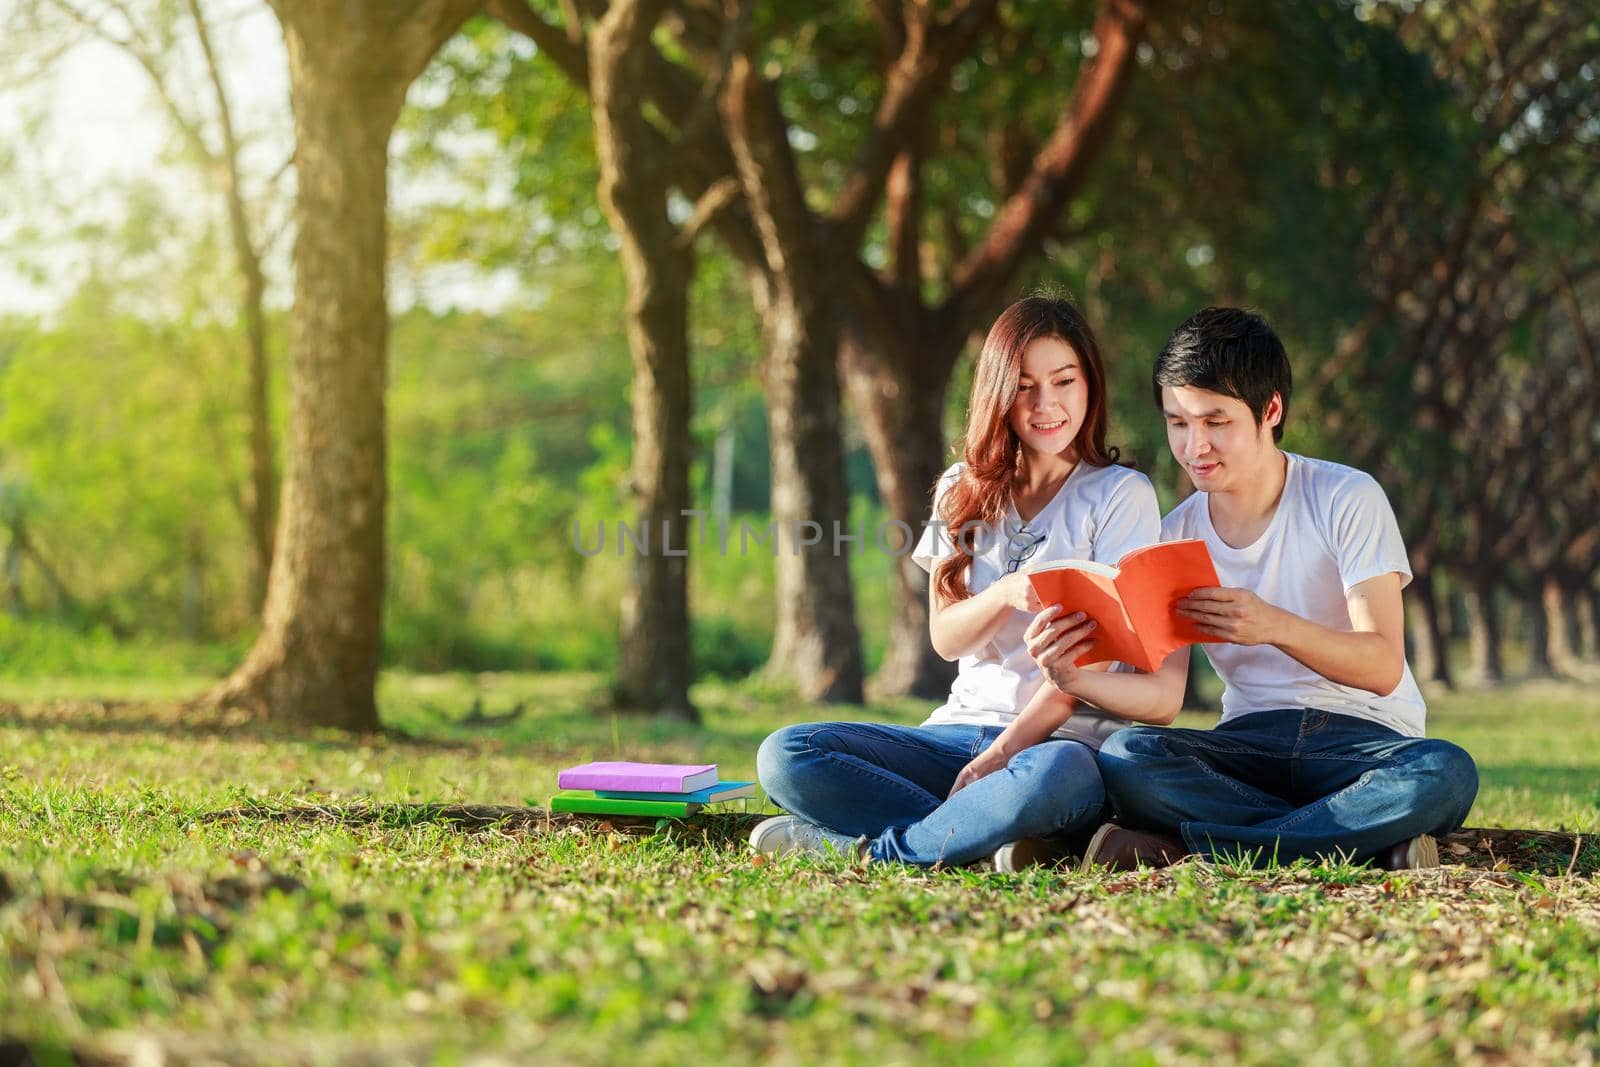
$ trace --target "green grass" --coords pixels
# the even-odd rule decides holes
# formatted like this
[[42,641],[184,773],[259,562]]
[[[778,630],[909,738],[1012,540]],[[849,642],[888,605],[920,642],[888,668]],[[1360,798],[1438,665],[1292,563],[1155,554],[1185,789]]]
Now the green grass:
[[[548,795],[558,766],[613,755],[718,761],[726,776],[751,776],[758,741],[780,723],[834,715],[748,684],[700,686],[704,730],[595,714],[602,682],[591,675],[386,676],[380,698],[394,736],[355,741],[332,734],[301,738],[179,714],[173,702],[204,684],[197,678],[8,681],[0,718],[0,1038],[25,1039],[47,1058],[68,1049],[122,1056],[153,1043],[174,1059],[261,1062],[463,1062],[486,1052],[518,1061],[574,1063],[831,1063],[1580,1062],[1600,1056],[1600,890],[1592,876],[1452,869],[1401,876],[1324,864],[1257,872],[1201,865],[1136,876],[910,870],[791,859],[759,864],[723,821],[628,834],[573,827],[460,828],[421,802],[521,805]],[[1571,683],[1449,695],[1431,701],[1431,733],[1461,742],[1480,759],[1485,784],[1471,823],[1600,832],[1600,695]],[[913,723],[927,708],[907,703],[847,712]],[[281,818],[311,805],[371,813],[365,818]],[[468,718],[475,704],[489,718],[521,707],[517,717],[485,727]]]

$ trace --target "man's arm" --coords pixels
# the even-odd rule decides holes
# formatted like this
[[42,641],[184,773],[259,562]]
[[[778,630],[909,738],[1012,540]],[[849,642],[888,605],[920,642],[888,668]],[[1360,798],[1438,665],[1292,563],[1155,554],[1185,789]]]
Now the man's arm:
[[1387,696],[1399,686],[1405,672],[1404,621],[1400,574],[1391,572],[1359,583],[1347,592],[1347,605],[1353,631],[1333,630],[1265,602],[1248,589],[1201,588],[1178,603],[1179,613],[1195,621],[1204,633],[1240,645],[1270,644],[1322,676],[1337,683]]

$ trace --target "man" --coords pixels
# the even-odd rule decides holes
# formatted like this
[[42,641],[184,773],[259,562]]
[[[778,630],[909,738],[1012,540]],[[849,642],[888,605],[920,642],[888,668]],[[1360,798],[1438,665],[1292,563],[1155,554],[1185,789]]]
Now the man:
[[1166,421],[1170,448],[1198,490],[1163,519],[1162,539],[1203,538],[1211,552],[1223,587],[1196,590],[1177,607],[1215,641],[1206,651],[1225,685],[1222,720],[1214,730],[1135,727],[1111,735],[1098,756],[1117,824],[1103,824],[1090,843],[1084,867],[1169,863],[1188,853],[1287,862],[1302,857],[1376,859],[1393,869],[1438,865],[1436,835],[1459,827],[1473,804],[1479,779],[1469,754],[1448,742],[1424,739],[1425,704],[1404,657],[1402,588],[1412,575],[1393,511],[1375,479],[1355,469],[1282,451],[1278,446],[1289,405],[1292,376],[1283,346],[1263,317],[1238,308],[1207,308],[1177,328],[1156,361],[1152,389]]

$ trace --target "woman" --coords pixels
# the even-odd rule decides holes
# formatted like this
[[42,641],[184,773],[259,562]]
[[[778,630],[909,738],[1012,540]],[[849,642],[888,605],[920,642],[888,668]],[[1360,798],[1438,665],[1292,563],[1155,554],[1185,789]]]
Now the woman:
[[759,852],[832,851],[920,865],[962,865],[992,854],[997,869],[1010,870],[1054,853],[1053,839],[1094,824],[1105,800],[1092,749],[1127,721],[1170,723],[1182,698],[1183,672],[1165,666],[1154,675],[1076,669],[1071,663],[1085,650],[1093,625],[1080,615],[1041,611],[1025,568],[1071,558],[1109,562],[1159,539],[1158,505],[1148,478],[1116,463],[1117,450],[1107,448],[1106,380],[1098,348],[1084,317],[1068,301],[1031,296],[1008,307],[990,330],[974,372],[962,462],[945,471],[936,488],[934,514],[912,556],[930,575],[930,635],[936,652],[960,664],[948,701],[918,727],[860,723],[813,723],[785,727],[768,737],[758,752],[758,775],[769,797],[791,814],[765,820],[752,831],[751,843]]

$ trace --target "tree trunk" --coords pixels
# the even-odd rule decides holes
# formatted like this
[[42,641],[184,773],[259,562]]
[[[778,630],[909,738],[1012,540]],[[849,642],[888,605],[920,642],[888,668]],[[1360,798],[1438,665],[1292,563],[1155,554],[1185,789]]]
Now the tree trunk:
[[233,112],[211,41],[209,28],[198,0],[189,0],[188,5],[215,99],[222,140],[221,152],[217,155],[236,262],[245,284],[240,309],[245,328],[247,349],[247,403],[249,482],[245,500],[252,554],[253,605],[259,607],[264,598],[273,555],[279,489],[271,415],[269,361],[264,310],[265,280],[260,251],[251,232],[240,179],[240,148],[233,124]]
[[1582,658],[1588,661],[1600,660],[1600,586],[1591,585],[1586,587],[1581,586],[1575,591],[1576,603],[1576,612],[1580,637],[1579,646]]
[[1534,579],[1522,594],[1526,624],[1526,637],[1528,649],[1528,677],[1539,679],[1555,678],[1556,672],[1551,656],[1550,647],[1553,633],[1547,605],[1544,600],[1544,582]]
[[9,535],[4,556],[5,610],[11,617],[22,618],[26,613],[22,584],[23,578],[22,568],[24,560],[24,542],[21,535],[22,521],[20,517],[12,517],[8,523]]
[[892,617],[886,659],[871,681],[874,697],[910,696],[936,700],[947,696],[958,667],[934,652],[929,635],[928,595],[929,577],[911,558],[911,550],[930,515],[934,482],[947,464],[942,420],[945,383],[919,380],[890,368],[899,361],[884,353],[873,359],[862,350],[863,342],[847,329],[842,342],[841,359],[854,410],[865,434],[881,496],[891,519],[910,529],[911,545],[900,546],[886,534],[888,546],[902,552],[896,558]]
[[468,0],[325,4],[311,0],[275,0],[287,45],[297,144],[298,188],[295,292],[290,344],[287,450],[279,526],[260,635],[242,665],[210,695],[213,700],[250,707],[268,720],[293,726],[327,726],[370,732],[378,726],[374,690],[380,655],[386,494],[384,393],[387,373],[386,244],[387,144],[409,83],[476,5]]
[[808,305],[781,280],[769,281],[763,276],[753,280],[765,343],[765,390],[771,446],[771,509],[777,548],[777,617],[773,651],[764,673],[775,681],[794,685],[805,699],[856,704],[863,701],[863,664],[847,553],[853,544],[835,545],[835,531],[848,535],[848,502],[844,475],[837,351],[838,326],[832,312],[813,303]]
[[1553,574],[1545,580],[1543,592],[1545,608],[1550,627],[1550,658],[1558,671],[1569,670],[1580,658],[1582,640],[1577,608],[1578,603],[1577,588],[1571,581],[1558,574]]
[[250,486],[248,515],[253,556],[252,586],[258,605],[265,596],[273,556],[280,488],[276,463],[271,416],[270,369],[266,340],[263,308],[265,282],[258,262],[252,258],[253,269],[246,274],[245,310],[247,325],[248,357],[248,389],[247,416],[249,428]]
[[748,271],[764,341],[763,379],[771,443],[773,517],[777,542],[777,594],[775,646],[765,672],[769,678],[794,685],[803,697],[820,701],[860,703],[863,698],[863,667],[847,550],[836,538],[848,534],[848,498],[844,479],[838,352],[841,328],[836,264],[829,260],[822,233],[808,210],[775,91],[756,71],[749,56],[740,55],[732,63],[722,107],[740,181],[758,232],[765,264]]
[[1438,605],[1438,636],[1448,645],[1461,636],[1461,598],[1454,590],[1454,583],[1449,576],[1441,571],[1434,571],[1434,586],[1435,600],[1441,601]]
[[636,518],[645,525],[647,547],[633,556],[633,579],[623,601],[620,661],[613,694],[620,708],[692,721],[698,718],[687,694],[692,677],[691,629],[688,608],[689,490],[691,395],[688,330],[688,291],[693,272],[692,256],[667,215],[668,177],[664,161],[648,155],[641,105],[649,34],[665,5],[661,0],[633,3],[617,0],[590,37],[591,94],[600,172],[599,195],[618,238],[628,287],[628,333],[632,364],[633,459],[630,490]]
[[1480,574],[1469,579],[1466,588],[1469,638],[1472,658],[1474,683],[1485,686],[1496,685],[1503,681],[1504,675],[1501,651],[1500,619],[1494,593],[1494,585],[1490,579]]
[[191,527],[188,537],[188,551],[186,555],[184,588],[180,618],[180,631],[185,639],[192,642],[201,640],[204,614],[206,548],[204,527],[197,523]]
[[1416,655],[1415,674],[1420,680],[1433,682],[1448,689],[1454,688],[1449,662],[1449,651],[1442,625],[1442,611],[1438,600],[1434,573],[1431,569],[1418,572],[1407,589],[1416,609],[1411,615]]

